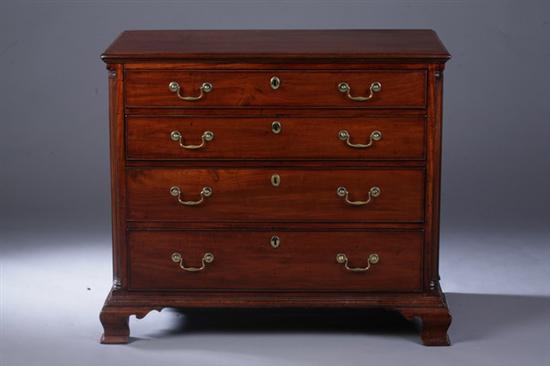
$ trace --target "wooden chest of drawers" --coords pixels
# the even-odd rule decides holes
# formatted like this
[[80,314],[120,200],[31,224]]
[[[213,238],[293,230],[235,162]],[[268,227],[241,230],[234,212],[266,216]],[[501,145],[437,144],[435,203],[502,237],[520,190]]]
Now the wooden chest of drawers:
[[447,329],[451,320],[439,283],[438,266],[439,197],[443,67],[449,55],[434,32],[427,30],[401,31],[132,31],[122,33],[102,56],[109,69],[114,282],[100,316],[104,328],[103,343],[126,343],[129,335],[128,316],[144,317],[151,309],[208,307],[321,308],[388,308],[401,312],[407,319],[421,318],[421,337],[425,345],[448,345]]

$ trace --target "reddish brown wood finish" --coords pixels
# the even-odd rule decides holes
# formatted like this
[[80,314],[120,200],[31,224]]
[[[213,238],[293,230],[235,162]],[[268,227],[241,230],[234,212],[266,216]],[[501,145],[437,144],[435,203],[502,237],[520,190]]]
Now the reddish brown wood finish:
[[109,119],[110,141],[111,183],[111,207],[113,254],[113,285],[117,287],[125,283],[126,265],[125,223],[126,218],[125,213],[125,151],[124,106],[123,93],[124,89],[123,74],[123,65],[117,64],[118,65],[108,66],[109,74]]
[[424,308],[418,309],[406,308],[400,309],[403,316],[409,320],[418,319],[421,321],[421,338],[424,345],[431,346],[450,346],[450,341],[447,335],[447,331],[450,325],[452,319],[446,306],[437,309],[429,308],[428,309]]
[[[104,329],[100,342],[104,344],[124,344],[128,343],[129,333],[129,316],[134,315],[139,319],[145,317],[150,311],[155,310],[161,311],[163,309],[147,306],[113,306],[106,304],[110,301],[107,301],[100,314],[100,319]],[[106,299],[109,300],[112,294]]]
[[[410,71],[349,71],[327,72],[300,70],[290,72],[282,70],[260,71],[163,71],[148,71],[126,71],[126,103],[128,107],[151,106],[160,106],[178,108],[213,107],[276,106],[296,106],[370,108],[374,107],[421,108],[425,106],[426,89],[426,75],[424,70]],[[337,89],[340,82],[346,82],[351,86],[351,96],[368,96],[371,83],[379,81],[382,85],[381,91],[374,94],[371,100],[364,102],[353,101]],[[168,85],[175,80],[182,87],[182,96],[199,96],[201,85],[205,82],[211,83],[213,87],[212,91],[204,94],[202,99],[195,101],[180,100],[177,95],[169,90]],[[280,80],[280,87],[274,91],[270,85],[270,79],[276,75]]]
[[344,292],[335,293],[327,292],[285,292],[191,291],[185,292],[163,291],[136,291],[112,290],[107,298],[100,317],[105,331],[101,339],[101,343],[112,344],[127,343],[129,334],[128,317],[135,314],[138,319],[143,318],[150,311],[169,307],[185,309],[202,308],[214,309],[219,308],[296,308],[321,309],[334,308],[338,309],[347,308],[391,308],[401,312],[406,319],[420,319],[422,323],[421,333],[422,341],[425,345],[434,346],[449,345],[449,339],[446,333],[451,321],[444,296],[437,285],[433,294],[417,293],[378,293]]
[[[310,291],[320,290],[343,291],[418,291],[421,287],[421,257],[423,236],[421,232],[231,232],[224,231],[160,232],[129,231],[128,238],[130,253],[130,278],[129,289],[134,290],[191,289],[244,290],[295,290]],[[177,263],[172,262],[171,255],[175,252],[182,254],[185,266],[200,267],[204,253],[212,253],[216,259],[203,270],[198,272],[188,272],[181,269]],[[352,267],[364,267],[368,265],[367,259],[370,254],[377,253],[381,260],[365,272],[350,272],[335,260],[338,253],[345,253]],[[279,247],[273,248],[270,243],[272,235],[280,238]]]
[[[419,222],[423,221],[424,183],[424,174],[422,169],[313,169],[308,170],[283,168],[273,169],[165,169],[128,169],[127,174],[127,217],[133,221],[172,221],[203,222],[209,221],[304,222],[318,221],[345,222]],[[378,186],[382,193],[364,206],[352,206],[346,203],[343,198],[337,195],[337,189],[340,185],[346,187],[350,193],[349,199],[353,201],[366,201],[370,187]],[[213,194],[198,206],[185,206],[169,193],[171,186],[179,186],[182,192],[181,200],[199,201],[201,189],[207,186],[213,188]],[[274,188],[270,179],[274,173],[280,176],[280,185]]]
[[[136,117],[127,117],[127,159],[132,160],[232,160],[237,159],[260,160],[296,160],[305,159],[328,160],[424,160],[425,118],[396,117],[332,118],[307,117],[301,118],[261,118],[233,117],[202,118],[196,117],[181,118],[155,117]],[[206,130],[214,133],[214,139],[200,149],[186,149],[181,147],[178,141],[170,141],[170,134],[173,130],[182,133],[184,145],[201,144],[201,137]],[[340,130],[347,130],[351,136],[350,142],[354,144],[367,144],[371,139],[371,134],[375,131],[382,132],[382,140],[373,141],[371,148],[352,148],[337,137]],[[273,121],[278,121],[281,126],[280,132],[276,134],[272,130]]]
[[293,62],[281,60],[266,61],[250,58],[243,57],[241,61],[229,62],[222,62],[215,60],[174,60],[158,61],[154,62],[148,61],[138,61],[124,64],[126,71],[162,70],[160,71],[199,70],[210,71],[215,70],[228,71],[230,70],[235,71],[252,70],[256,71],[265,70],[293,70],[298,71],[302,70],[319,71],[339,70],[341,69],[348,72],[354,70],[362,71],[369,70],[392,71],[399,70],[404,71],[408,70],[425,71],[428,65],[432,65],[431,63],[407,62],[403,60],[394,59],[393,62],[381,62],[373,59],[367,60],[353,60],[343,63],[341,59],[334,59],[330,60],[322,59],[318,61],[312,60],[297,60]]
[[450,56],[434,31],[430,30],[205,30],[158,30],[154,31],[124,31],[102,55],[103,60],[107,62],[134,62],[140,60],[159,62],[176,60],[190,62],[198,60],[233,61],[239,62],[245,59],[263,60],[269,62],[277,60],[296,61],[329,59],[334,62],[346,63],[351,61],[408,62],[445,62]]
[[[167,307],[192,308],[242,307],[359,308],[382,307],[398,310],[408,319],[419,318],[422,324],[421,336],[425,345],[448,345],[446,332],[451,320],[439,283],[438,255],[442,96],[442,72],[449,55],[433,31],[360,31],[181,31],[125,32],[102,56],[109,64],[114,283],[100,316],[104,329],[103,343],[127,343],[129,334],[128,317]],[[216,138],[203,150],[183,152],[168,136],[174,127],[187,136],[213,129]],[[205,249],[215,254],[215,260],[205,271],[184,274],[169,257],[174,247],[194,264]],[[214,82],[214,90],[198,103],[181,101],[167,89],[172,76],[177,76],[185,95],[204,81]],[[352,102],[335,88],[344,75],[352,87],[352,95],[363,95],[375,76],[382,78],[383,90],[368,102]],[[336,263],[336,251],[341,250],[350,256],[351,265],[365,265],[366,254],[375,249],[382,259],[367,273],[350,273]],[[353,150],[335,136],[342,127],[351,132],[353,141],[365,142],[374,127],[383,131],[383,139],[367,150]],[[172,184],[181,185],[184,199],[194,200],[203,186],[209,184],[215,191],[200,207],[183,207],[167,192]],[[348,187],[352,200],[363,200],[375,180],[383,194],[365,207],[349,207],[335,193],[339,184]],[[268,82],[274,73],[282,79],[281,89],[271,90]],[[282,134],[274,135],[269,127],[275,118],[283,124]],[[275,249],[268,244],[272,234],[281,237],[281,245]],[[276,173],[282,178],[280,187],[273,187],[269,178]]]

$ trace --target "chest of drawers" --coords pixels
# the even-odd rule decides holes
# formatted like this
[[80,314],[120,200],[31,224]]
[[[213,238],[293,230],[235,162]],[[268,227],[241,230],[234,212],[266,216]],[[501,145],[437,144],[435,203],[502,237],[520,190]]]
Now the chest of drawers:
[[434,32],[428,30],[392,31],[344,30],[340,31],[130,31],[122,33],[102,56],[109,70],[109,91],[114,283],[99,317],[104,329],[102,343],[127,343],[129,334],[128,316],[144,317],[149,311],[165,308],[386,308],[396,310],[408,319],[419,318],[424,345],[448,345],[447,329],[451,320],[439,282],[438,268],[439,202],[443,67],[449,55]]

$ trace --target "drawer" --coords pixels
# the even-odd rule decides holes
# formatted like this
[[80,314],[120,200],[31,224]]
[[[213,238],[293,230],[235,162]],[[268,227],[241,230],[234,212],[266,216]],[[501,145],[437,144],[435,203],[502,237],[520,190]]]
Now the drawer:
[[423,234],[419,232],[300,232],[184,231],[166,232],[130,231],[128,235],[130,268],[130,289],[141,290],[227,289],[238,290],[302,290],[355,291],[418,291],[421,287],[421,267]]
[[374,160],[424,159],[425,118],[411,117],[313,118],[266,118],[232,117],[222,118],[208,117],[127,117],[127,157],[131,160],[171,160],[238,159],[253,160],[310,159]]
[[[424,108],[426,104],[426,72],[422,70],[358,71],[335,71],[331,72],[302,70],[290,71],[220,71],[212,70],[160,71],[145,70],[141,71],[126,71],[125,76],[126,86],[125,93],[127,107],[149,106],[154,107],[179,107],[183,108],[202,107],[286,106],[343,107],[385,107]],[[279,81],[275,89],[272,81],[275,76]],[[345,82],[349,88],[342,87]]]
[[216,221],[284,221],[385,222],[419,222],[423,221],[424,193],[424,170],[420,168],[398,169],[338,168],[334,169],[246,168],[202,169],[198,168],[127,168],[127,214],[130,221],[197,221],[201,222]]

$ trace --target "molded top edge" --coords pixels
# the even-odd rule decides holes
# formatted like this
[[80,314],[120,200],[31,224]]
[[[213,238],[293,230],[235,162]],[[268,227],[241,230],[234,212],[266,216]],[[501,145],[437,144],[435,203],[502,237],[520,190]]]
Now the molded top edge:
[[321,59],[335,62],[367,60],[392,60],[406,62],[444,62],[450,58],[450,54],[433,30],[368,30],[351,29],[347,30],[135,30],[122,32],[100,57],[108,63],[143,61],[226,60],[230,61],[247,60],[258,60],[262,61],[277,60],[304,61]]

